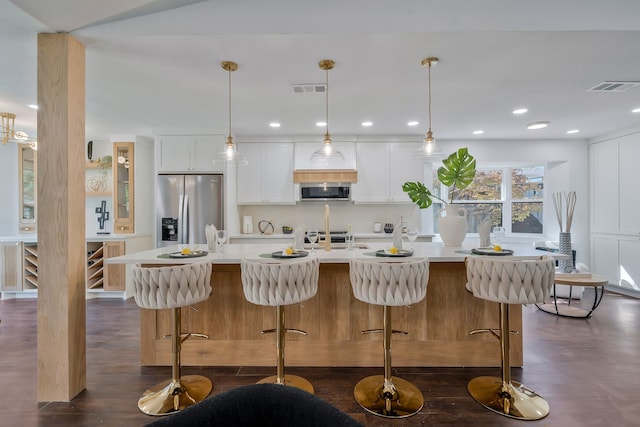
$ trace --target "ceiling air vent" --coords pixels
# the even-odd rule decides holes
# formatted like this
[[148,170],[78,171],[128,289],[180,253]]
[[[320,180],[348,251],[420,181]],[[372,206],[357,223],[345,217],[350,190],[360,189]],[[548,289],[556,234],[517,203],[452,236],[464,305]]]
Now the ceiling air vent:
[[322,93],[326,93],[326,84],[293,84],[292,87],[295,94],[303,94]]
[[605,81],[588,90],[588,91],[599,92],[621,92],[626,91],[636,86],[640,85],[640,82],[626,81],[627,82],[619,81]]

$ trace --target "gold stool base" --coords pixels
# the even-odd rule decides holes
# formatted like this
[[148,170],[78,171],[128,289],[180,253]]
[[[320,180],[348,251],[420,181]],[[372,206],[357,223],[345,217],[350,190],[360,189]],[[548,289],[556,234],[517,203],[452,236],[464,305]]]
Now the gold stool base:
[[147,415],[158,416],[168,415],[181,410],[205,399],[211,391],[213,386],[211,380],[203,376],[197,375],[189,375],[181,377],[179,381],[170,380],[159,383],[145,391],[138,401],[138,406],[141,411]]
[[[286,374],[284,377],[284,385],[298,388],[308,392],[314,395],[314,387],[309,381],[304,378],[299,376]],[[255,384],[277,384],[277,375],[264,378]]]
[[468,384],[468,390],[473,399],[488,409],[501,415],[517,419],[526,420],[536,420],[541,419],[548,415],[549,411],[549,404],[540,396],[536,392],[517,382],[513,381],[503,387],[501,378],[489,376],[482,376],[472,379]]
[[354,392],[354,398],[363,409],[375,415],[390,418],[405,418],[413,415],[419,412],[422,408],[424,404],[424,399],[422,394],[418,388],[408,381],[397,377],[391,377],[391,380],[397,392],[387,400],[383,394],[383,388],[385,383],[385,379],[383,375],[376,375],[363,378],[355,385]]

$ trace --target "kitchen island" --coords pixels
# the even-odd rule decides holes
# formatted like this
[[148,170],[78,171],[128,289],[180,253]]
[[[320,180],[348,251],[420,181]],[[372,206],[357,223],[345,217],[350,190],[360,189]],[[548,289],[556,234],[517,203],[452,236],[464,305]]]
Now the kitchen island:
[[[447,247],[435,242],[415,243],[415,256],[430,258],[430,271],[426,299],[411,307],[392,307],[392,323],[394,330],[406,331],[409,335],[396,335],[393,339],[393,366],[500,366],[500,344],[491,334],[469,335],[469,331],[478,328],[499,328],[498,304],[476,298],[465,290],[466,274],[464,261],[472,247]],[[176,245],[108,259],[106,263],[120,263],[150,265],[167,265],[192,262],[211,262],[213,266],[211,280],[213,291],[208,300],[182,311],[183,331],[209,334],[208,340],[193,338],[183,342],[181,360],[182,365],[201,366],[275,366],[274,334],[261,334],[261,330],[275,328],[275,312],[272,307],[257,306],[246,301],[243,294],[239,261],[244,258],[255,258],[284,248],[280,244],[231,244],[225,246],[224,253],[210,253],[204,257],[177,259],[165,257],[169,253],[178,251],[186,245]],[[349,258],[371,257],[372,253],[389,245],[372,243],[368,247],[351,250],[335,249],[329,251],[319,248],[308,256],[318,256],[320,264],[318,293],[313,299],[284,308],[288,326],[308,331],[308,335],[291,334],[287,336],[286,360],[287,366],[381,366],[383,362],[382,336],[378,334],[360,334],[365,329],[382,328],[382,307],[365,304],[353,298],[349,277]],[[141,364],[146,365],[171,365],[171,341],[164,338],[170,331],[170,310],[141,310]],[[514,367],[523,365],[521,305],[512,305],[511,309],[511,329],[521,332],[511,338],[511,362]],[[514,257],[531,258],[549,254],[526,244],[514,244],[507,247],[514,250]],[[206,245],[189,245],[190,249],[206,249]],[[410,258],[386,258],[385,260],[405,260]]]

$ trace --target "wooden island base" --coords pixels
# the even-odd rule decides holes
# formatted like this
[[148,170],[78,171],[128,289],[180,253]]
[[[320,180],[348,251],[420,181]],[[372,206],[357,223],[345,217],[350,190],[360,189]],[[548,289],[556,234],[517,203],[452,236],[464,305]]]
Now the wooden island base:
[[[393,367],[443,367],[500,366],[500,343],[489,333],[469,335],[469,331],[478,328],[499,328],[499,304],[480,300],[465,290],[466,276],[464,262],[431,262],[426,299],[410,307],[393,307],[392,324],[394,330],[407,331],[409,335],[394,334],[392,339]],[[349,265],[342,263],[330,264],[320,263],[319,290],[315,297],[300,304],[285,307],[286,326],[308,331],[308,336],[292,333],[286,335],[285,366],[344,366],[359,367],[383,365],[382,334],[361,335],[361,330],[382,328],[382,307],[362,303],[354,298],[349,279]],[[182,344],[181,363],[185,366],[276,366],[275,334],[261,334],[262,330],[275,328],[276,308],[252,305],[244,299],[239,264],[213,264],[212,280],[213,292],[209,299],[190,308],[182,308],[182,331],[208,334],[210,339],[190,338]],[[171,365],[171,340],[164,337],[170,333],[170,310],[141,310],[141,361],[143,365]],[[511,336],[511,366],[522,366],[522,318],[520,305],[511,305],[511,329],[521,333]]]

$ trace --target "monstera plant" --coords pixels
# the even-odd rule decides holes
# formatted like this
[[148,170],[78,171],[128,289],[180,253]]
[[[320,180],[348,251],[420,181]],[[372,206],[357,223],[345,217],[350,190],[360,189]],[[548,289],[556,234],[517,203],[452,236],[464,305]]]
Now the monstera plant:
[[407,193],[411,199],[418,207],[422,209],[430,207],[433,203],[434,198],[439,200],[445,204],[452,203],[455,197],[457,191],[465,189],[473,182],[476,172],[476,162],[474,157],[470,155],[466,147],[459,149],[443,160],[443,166],[439,167],[437,171],[438,180],[443,184],[450,188],[449,194],[450,198],[449,203],[434,194],[421,182],[405,182],[402,187],[403,191]]

